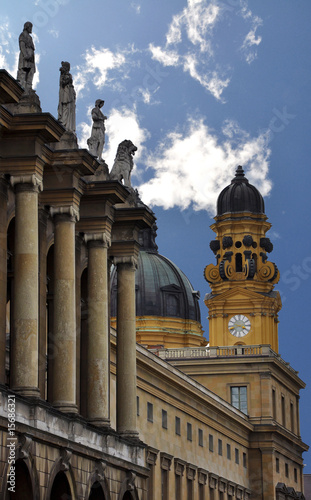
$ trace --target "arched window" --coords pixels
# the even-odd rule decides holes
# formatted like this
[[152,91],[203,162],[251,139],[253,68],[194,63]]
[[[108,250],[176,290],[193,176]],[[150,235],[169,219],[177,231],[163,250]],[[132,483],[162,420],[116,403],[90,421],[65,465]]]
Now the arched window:
[[64,472],[59,472],[56,476],[54,480],[50,496],[50,500],[71,500],[72,496],[70,488],[69,483]]
[[128,490],[123,496],[122,500],[133,500],[133,498],[130,492]]
[[105,496],[102,488],[99,482],[97,480],[92,486],[90,495],[89,496],[89,500],[105,500]]
[[16,480],[15,483],[15,492],[8,491],[7,496],[7,500],[33,500],[34,497],[31,479],[27,466],[23,460],[17,460],[15,467]]

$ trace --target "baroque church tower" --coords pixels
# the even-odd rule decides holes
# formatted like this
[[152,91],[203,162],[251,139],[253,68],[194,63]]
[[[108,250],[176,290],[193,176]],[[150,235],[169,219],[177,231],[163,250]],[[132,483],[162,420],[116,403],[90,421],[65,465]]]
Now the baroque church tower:
[[271,226],[264,212],[264,201],[258,190],[248,182],[240,165],[230,185],[223,189],[218,198],[215,222],[210,228],[216,233],[216,239],[211,241],[210,246],[216,257],[216,264],[209,264],[205,269],[204,274],[211,287],[212,292],[205,297],[205,303],[209,310],[209,346],[256,345],[269,344],[274,351],[278,353],[278,313],[281,308],[281,301],[279,292],[274,291],[274,285],[279,281],[279,272],[276,265],[268,260],[268,254],[273,250],[273,246],[266,234]]

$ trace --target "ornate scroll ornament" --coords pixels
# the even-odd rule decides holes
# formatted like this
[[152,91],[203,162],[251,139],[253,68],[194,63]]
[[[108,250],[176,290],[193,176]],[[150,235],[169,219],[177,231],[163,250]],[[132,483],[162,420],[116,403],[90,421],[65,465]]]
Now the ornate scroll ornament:
[[207,282],[208,281],[210,283],[215,283],[221,281],[219,270],[218,266],[216,266],[212,264],[209,265],[204,268],[204,276]]
[[133,491],[135,490],[135,486],[136,474],[132,471],[128,471],[127,474],[127,490],[129,491]]
[[234,270],[233,265],[229,262],[230,261],[224,260],[220,262],[219,269],[220,277],[224,280],[232,279],[234,274]]
[[25,435],[21,435],[19,439],[18,445],[19,451],[19,458],[24,459],[28,459],[31,452],[32,443],[32,439],[29,437]]
[[56,215],[69,215],[76,223],[79,219],[79,210],[78,210],[74,207],[71,204],[70,206],[50,207],[50,213],[53,218]]
[[43,186],[42,177],[34,174],[30,174],[28,175],[14,176],[10,176],[10,182],[12,186],[13,187],[18,184],[30,184],[34,187],[37,187],[39,191],[43,191]]
[[254,259],[246,259],[245,265],[244,268],[245,276],[250,279],[254,277],[256,270],[256,264]]
[[97,462],[96,460],[95,474],[97,482],[104,481],[105,477],[105,473],[107,466],[105,462],[103,461],[98,460]]
[[267,281],[275,283],[277,283],[279,280],[280,275],[277,267],[274,263],[270,262],[266,262],[265,264],[261,265],[257,272],[257,275],[260,281]]
[[63,448],[60,453],[61,456],[60,461],[60,470],[63,471],[68,471],[70,466],[70,461],[72,456],[72,452],[70,450]]

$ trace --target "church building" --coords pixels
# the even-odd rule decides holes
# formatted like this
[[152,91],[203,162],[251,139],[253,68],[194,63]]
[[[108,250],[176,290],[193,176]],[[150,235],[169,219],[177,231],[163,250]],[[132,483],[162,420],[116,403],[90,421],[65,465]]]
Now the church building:
[[[0,500],[270,500],[303,499],[303,452],[309,448],[301,439],[299,421],[299,392],[306,386],[297,373],[278,353],[278,313],[281,308],[280,295],[275,288],[280,276],[277,266],[270,259],[273,246],[266,234],[270,227],[261,194],[246,178],[242,167],[238,167],[230,185],[219,194],[213,230],[215,234],[204,272],[206,280],[205,301],[209,317],[209,342],[204,337],[200,319],[199,294],[182,271],[168,258],[160,254],[156,241],[156,217],[132,188],[111,175],[103,161],[77,145],[63,125],[49,113],[42,112],[34,91],[25,94],[19,83],[4,70],[0,70],[0,471]],[[131,161],[135,146],[128,140],[122,142],[122,158]]]

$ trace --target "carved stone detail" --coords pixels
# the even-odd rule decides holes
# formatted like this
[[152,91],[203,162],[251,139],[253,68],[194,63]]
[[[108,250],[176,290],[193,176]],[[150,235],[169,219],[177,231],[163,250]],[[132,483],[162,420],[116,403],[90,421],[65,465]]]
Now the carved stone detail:
[[127,490],[130,491],[134,491],[135,489],[135,487],[136,473],[135,473],[132,471],[128,471],[127,474]]
[[85,233],[84,235],[84,239],[85,243],[94,242],[102,243],[106,248],[109,248],[111,245],[111,240],[110,236],[103,232],[101,233]]
[[24,459],[25,459],[29,458],[29,455],[31,451],[32,443],[32,438],[29,437],[25,435],[21,435],[23,436],[20,436],[18,445],[19,451],[19,458]]
[[28,174],[30,175],[12,176],[10,178],[10,182],[13,187],[18,184],[29,184],[41,191],[43,190],[43,184],[41,175],[40,177],[34,174]]
[[65,448],[62,448],[60,452],[61,457],[60,462],[61,462],[60,469],[62,471],[68,471],[70,466],[70,462],[72,455],[72,451],[69,450]]
[[75,223],[79,220],[79,212],[76,208],[71,205],[70,206],[50,207],[50,213],[52,217],[59,215],[68,215],[72,218]]

